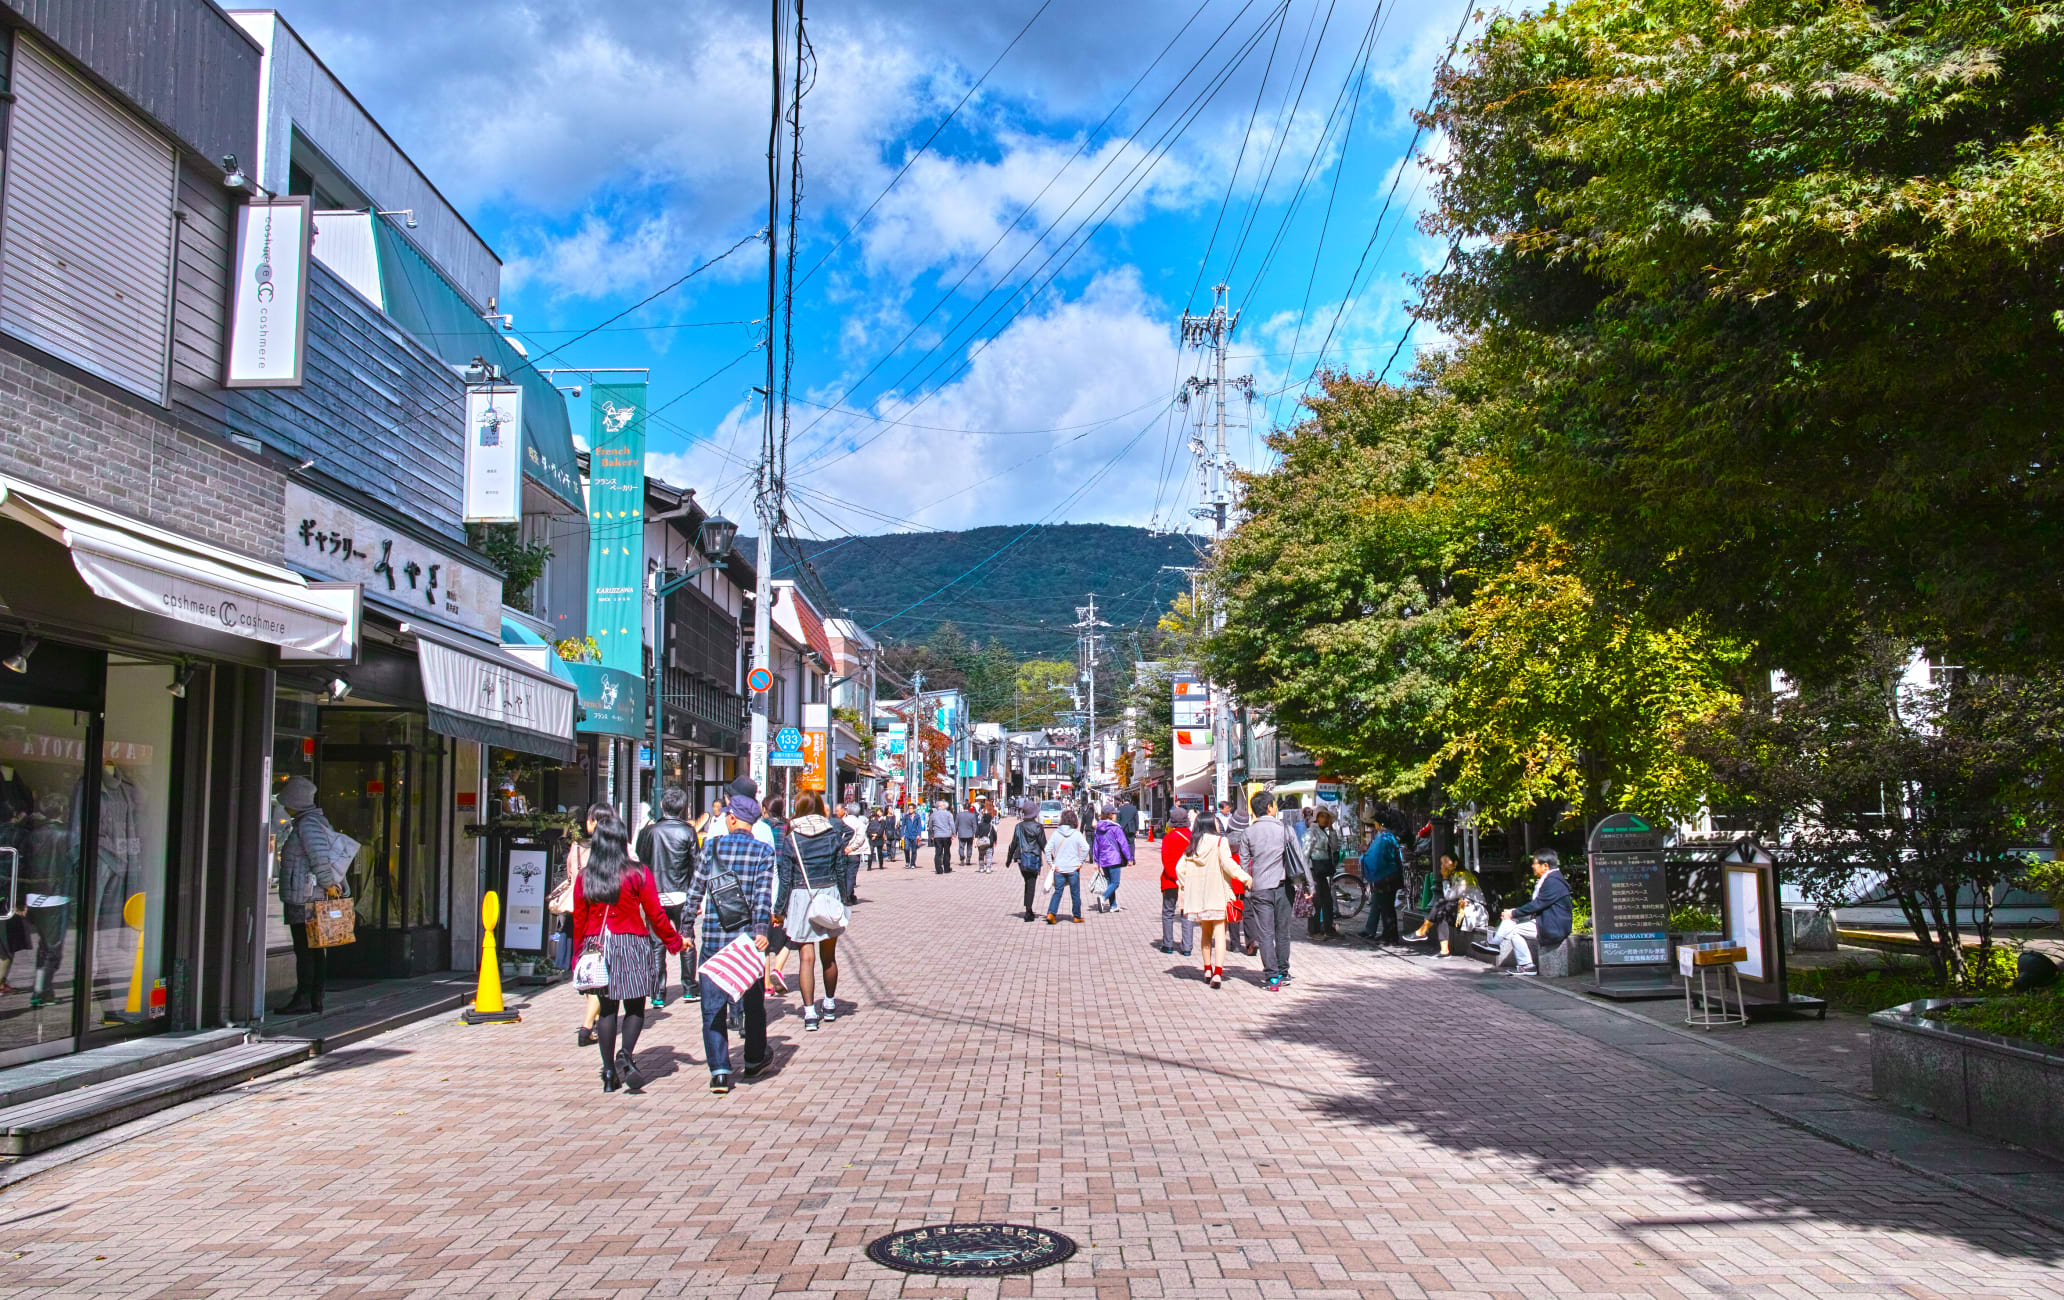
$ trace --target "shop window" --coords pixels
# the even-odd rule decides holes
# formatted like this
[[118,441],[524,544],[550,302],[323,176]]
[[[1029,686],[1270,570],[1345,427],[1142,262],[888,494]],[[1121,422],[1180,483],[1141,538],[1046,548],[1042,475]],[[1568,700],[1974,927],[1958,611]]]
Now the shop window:
[[84,781],[91,715],[82,711],[0,702],[0,870],[6,874],[0,885],[11,914],[5,920],[6,953],[0,956],[0,984],[14,993],[0,1017],[0,1058],[73,1039],[77,948],[71,937],[84,894],[73,809]]
[[91,964],[89,1025],[144,1024],[163,1017],[167,1007],[164,964],[170,819],[173,802],[174,669],[172,665],[110,659],[108,663],[101,762],[76,778],[71,798],[73,834],[82,838],[87,802],[96,801],[97,849],[90,889]]

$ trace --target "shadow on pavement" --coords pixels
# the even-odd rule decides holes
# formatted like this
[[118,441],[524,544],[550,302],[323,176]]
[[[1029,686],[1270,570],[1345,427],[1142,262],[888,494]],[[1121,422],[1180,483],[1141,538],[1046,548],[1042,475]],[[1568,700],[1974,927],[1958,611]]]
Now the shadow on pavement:
[[[2001,1255],[2064,1262],[2064,1237],[1941,1184],[1868,1158],[1777,1120],[1726,1093],[1709,1089],[1525,1013],[1503,1016],[1465,984],[1449,986],[1435,999],[1400,981],[1369,1015],[1343,1016],[1347,1002],[1370,1007],[1368,983],[1300,982],[1302,998],[1286,992],[1278,1013],[1252,1035],[1260,1041],[1324,1048],[1343,1058],[1338,1071],[1302,1080],[1300,1104],[1317,1118],[1376,1129],[1402,1130],[1457,1155],[1520,1162],[1535,1176],[1582,1189],[1631,1168],[1655,1170],[1710,1200],[1742,1212],[1728,1222],[1807,1217],[1867,1229],[1940,1234]],[[1631,1236],[1677,1220],[1625,1219],[1619,1228]],[[1486,1025],[1510,1021],[1500,1036],[1485,1037]]]

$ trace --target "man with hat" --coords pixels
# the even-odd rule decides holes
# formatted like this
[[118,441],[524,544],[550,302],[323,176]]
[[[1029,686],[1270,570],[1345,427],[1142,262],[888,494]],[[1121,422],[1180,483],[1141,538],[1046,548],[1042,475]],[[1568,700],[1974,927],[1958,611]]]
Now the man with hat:
[[[756,829],[764,826],[757,797],[734,792],[724,806],[726,833],[713,837],[705,846],[706,862],[695,878],[689,910],[699,914],[697,945],[700,959],[706,961],[736,939],[749,935],[762,954],[767,950],[775,881],[774,849],[757,837]],[[700,974],[704,1046],[712,1093],[722,1094],[730,1091],[732,1078],[729,1040],[732,998],[705,973]],[[743,1021],[745,1078],[760,1074],[769,1061],[763,982],[755,979],[738,1000]]]

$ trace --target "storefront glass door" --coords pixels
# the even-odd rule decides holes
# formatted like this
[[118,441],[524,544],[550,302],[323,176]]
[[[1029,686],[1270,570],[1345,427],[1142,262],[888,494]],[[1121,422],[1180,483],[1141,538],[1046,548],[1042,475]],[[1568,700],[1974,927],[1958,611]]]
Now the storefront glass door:
[[334,828],[358,841],[362,847],[348,878],[356,916],[356,942],[332,953],[331,961],[339,973],[373,976],[387,975],[393,934],[404,929],[410,862],[409,806],[396,776],[407,772],[410,751],[406,747],[325,745],[320,750],[317,782],[320,804]]
[[87,896],[80,852],[82,820],[91,813],[81,802],[94,715],[84,711],[0,702],[0,892],[0,909],[6,910],[4,955],[0,955],[0,1065],[72,1048],[76,1040],[77,919]]

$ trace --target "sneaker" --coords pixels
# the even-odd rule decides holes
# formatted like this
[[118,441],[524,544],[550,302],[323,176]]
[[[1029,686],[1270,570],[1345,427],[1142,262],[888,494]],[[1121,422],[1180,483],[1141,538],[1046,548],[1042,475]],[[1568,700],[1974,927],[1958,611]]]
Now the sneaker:
[[834,998],[826,997],[821,1000],[821,1010],[822,1020],[828,1023],[835,1020],[837,1016],[836,1004]]
[[1539,973],[1537,968],[1532,966],[1516,968],[1512,973],[1514,977],[1537,977]]
[[668,1000],[664,993],[664,991],[655,995],[652,1000],[652,1007],[655,1009],[663,1009],[667,1004]]
[[1078,924],[1085,923],[1083,916],[1077,915],[1071,918],[1072,922]]
[[692,987],[688,987],[684,992],[681,1000],[685,1002],[700,1002],[699,989]]
[[766,976],[768,991],[778,995],[785,995],[788,990],[785,979],[779,970],[769,969]]
[[748,1061],[744,1065],[742,1073],[743,1077],[747,1079],[756,1078],[768,1068],[769,1061],[752,1062]]
[[1179,955],[1186,957],[1193,955],[1192,950],[1188,948],[1178,949]]
[[1111,913],[1116,914],[1124,911],[1123,907],[1114,903],[1106,909]]
[[1271,976],[1265,982],[1264,986],[1267,991],[1279,991],[1282,981],[1280,977]]
[[1435,960],[1447,960],[1452,958],[1453,954],[1442,952],[1436,952],[1430,955]]
[[1050,913],[1046,915],[1046,923],[1050,925],[1056,924],[1058,919],[1056,915]]
[[820,1024],[820,1017],[814,1006],[805,1010],[803,1015],[804,1029],[808,1031],[816,1031]]
[[712,1094],[721,1095],[726,1094],[730,1091],[732,1086],[730,1073],[726,1072],[715,1072],[710,1077],[709,1089]]

